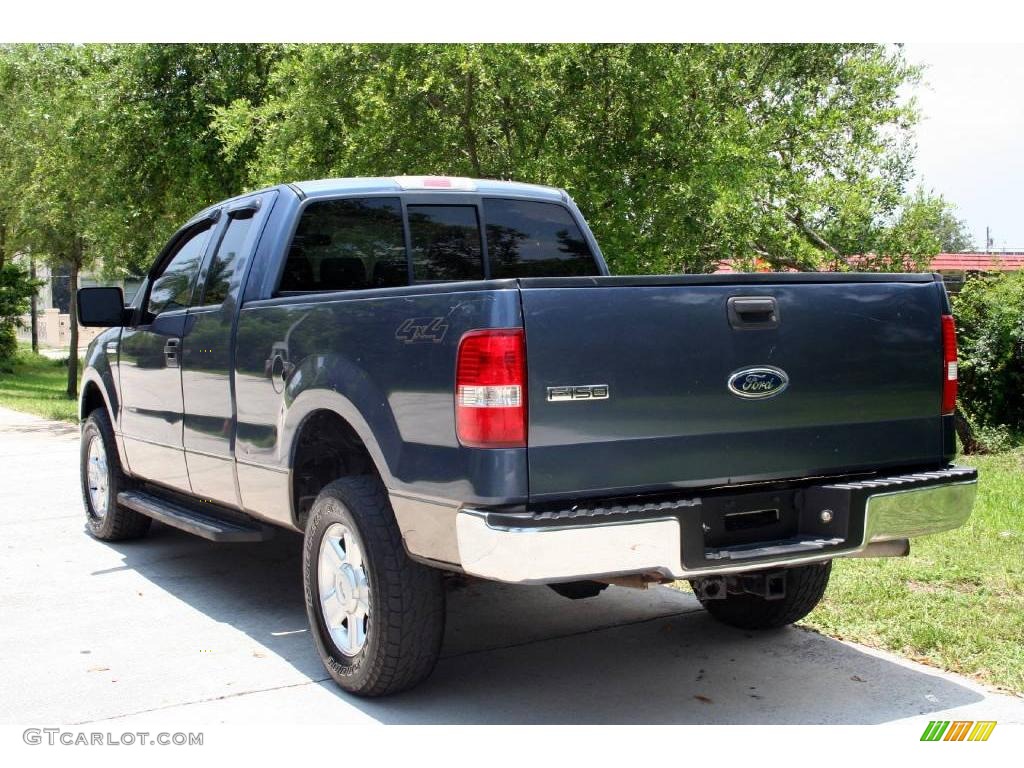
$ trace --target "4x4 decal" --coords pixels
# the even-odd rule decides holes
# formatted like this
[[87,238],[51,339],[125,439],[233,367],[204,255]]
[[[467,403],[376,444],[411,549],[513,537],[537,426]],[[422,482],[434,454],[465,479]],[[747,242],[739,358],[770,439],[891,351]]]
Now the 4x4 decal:
[[432,318],[410,318],[401,323],[395,333],[395,338],[407,344],[416,343],[442,343],[449,327],[442,316]]

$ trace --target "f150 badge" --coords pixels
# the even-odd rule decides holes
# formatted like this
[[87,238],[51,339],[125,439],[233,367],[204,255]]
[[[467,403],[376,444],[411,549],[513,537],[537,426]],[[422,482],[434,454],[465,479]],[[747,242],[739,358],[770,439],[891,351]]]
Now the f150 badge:
[[571,385],[547,387],[547,402],[581,401],[604,400],[609,398],[609,387],[606,383],[597,385]]
[[727,383],[729,390],[736,396],[747,399],[762,399],[775,396],[785,390],[789,382],[788,376],[783,370],[768,366],[746,368],[736,371],[729,376]]

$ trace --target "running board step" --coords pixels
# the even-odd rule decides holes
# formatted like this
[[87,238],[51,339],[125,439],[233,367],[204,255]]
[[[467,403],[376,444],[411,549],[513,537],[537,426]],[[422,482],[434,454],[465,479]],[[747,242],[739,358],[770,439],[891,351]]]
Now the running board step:
[[118,493],[118,504],[150,517],[163,523],[209,540],[220,542],[254,542],[267,540],[273,536],[273,529],[254,521],[250,522],[231,520],[197,511],[181,504],[141,491],[126,491]]

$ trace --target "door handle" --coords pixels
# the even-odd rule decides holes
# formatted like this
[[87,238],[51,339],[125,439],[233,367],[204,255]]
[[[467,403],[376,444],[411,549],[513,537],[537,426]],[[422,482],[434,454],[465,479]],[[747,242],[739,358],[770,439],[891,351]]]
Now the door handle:
[[172,337],[166,340],[164,348],[165,362],[167,367],[179,367],[180,359],[180,345],[181,339],[176,337]]
[[769,329],[778,327],[780,321],[777,303],[775,297],[730,297],[727,302],[728,318],[731,326],[736,329],[747,330],[758,330]]

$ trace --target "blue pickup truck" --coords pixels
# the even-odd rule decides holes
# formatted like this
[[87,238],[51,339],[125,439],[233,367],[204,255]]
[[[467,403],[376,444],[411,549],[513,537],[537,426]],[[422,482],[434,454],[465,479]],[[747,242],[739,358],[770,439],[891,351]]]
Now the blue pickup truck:
[[956,528],[970,515],[978,480],[974,469],[955,467],[956,338],[944,285],[932,274],[749,274],[611,276],[586,222],[565,191],[534,185],[443,176],[320,180],[282,185],[227,200],[196,214],[165,245],[130,307],[117,288],[82,288],[76,300],[81,324],[106,327],[88,349],[81,394],[81,476],[88,531],[102,541],[142,537],[154,519],[216,541],[261,541],[278,526],[304,533],[303,574],[311,633],[328,672],[344,689],[367,696],[396,692],[421,682],[435,666],[445,629],[444,572],[515,583],[546,584],[568,598],[591,598],[610,584],[635,588],[686,578],[708,612],[728,624],[755,630],[798,621],[822,599],[834,557],[906,556],[910,537]]

